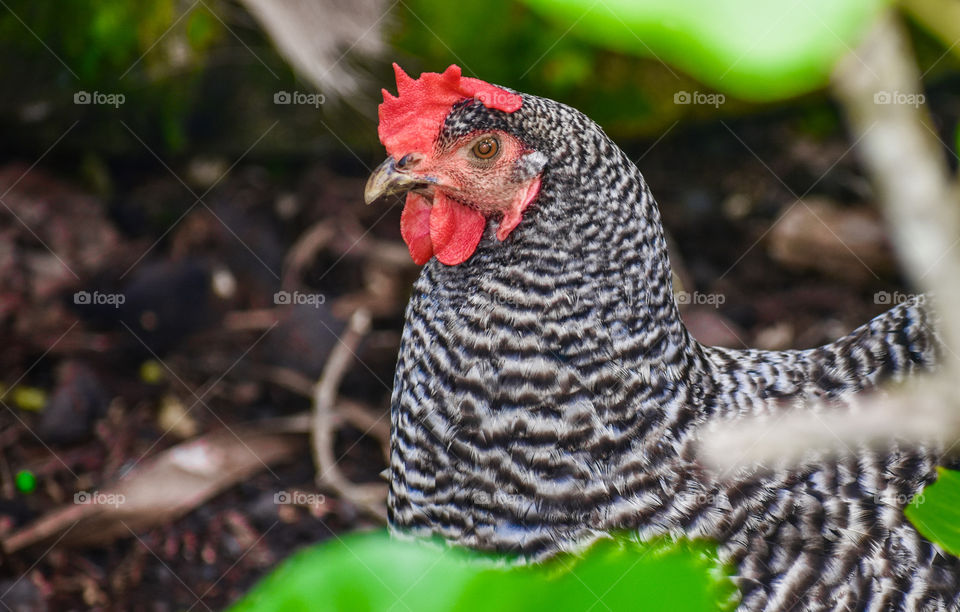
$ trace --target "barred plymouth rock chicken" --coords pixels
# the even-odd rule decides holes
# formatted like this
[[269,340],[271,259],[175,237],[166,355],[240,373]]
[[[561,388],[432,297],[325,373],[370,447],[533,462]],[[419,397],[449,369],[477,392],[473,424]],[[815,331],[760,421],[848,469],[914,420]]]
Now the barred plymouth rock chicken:
[[371,176],[365,193],[368,203],[385,194],[407,192],[400,228],[414,260],[424,266],[408,306],[393,391],[389,510],[392,528],[406,533],[434,535],[474,548],[517,553],[532,560],[582,547],[612,530],[634,529],[642,537],[683,535],[716,539],[724,559],[734,564],[743,610],[959,609],[960,562],[920,536],[904,517],[903,506],[936,476],[936,449],[891,444],[882,452],[863,447],[839,456],[814,456],[800,466],[747,470],[722,478],[699,464],[694,449],[710,423],[742,415],[768,413],[809,399],[836,400],[934,366],[939,346],[928,313],[915,303],[898,306],[832,344],[809,350],[773,352],[706,347],[691,338],[678,313],[660,215],[652,194],[634,163],[587,117],[566,105],[464,77],[453,65],[442,74],[425,73],[416,81],[395,66],[399,96],[384,92],[378,133],[390,157]]

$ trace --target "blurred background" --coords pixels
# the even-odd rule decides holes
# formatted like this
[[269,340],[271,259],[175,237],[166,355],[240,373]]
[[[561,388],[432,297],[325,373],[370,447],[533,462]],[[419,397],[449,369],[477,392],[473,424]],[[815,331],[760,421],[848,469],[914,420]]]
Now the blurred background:
[[[877,92],[876,104],[926,105],[947,162],[956,170],[960,95],[960,4],[953,0],[768,3],[747,1],[501,0],[462,4],[428,0],[165,0],[50,3],[0,0],[0,425],[0,602],[14,610],[101,608],[158,610],[224,608],[297,548],[379,522],[392,373],[410,285],[417,273],[399,236],[400,201],[362,205],[366,175],[386,156],[375,135],[380,88],[394,89],[391,61],[413,75],[460,64],[465,74],[572,105],[596,120],[639,165],[660,204],[669,233],[683,316],[699,341],[735,347],[806,348],[836,338],[909,295],[878,208],[828,84],[837,59],[850,54],[878,14],[894,9],[908,34],[925,90]],[[308,419],[317,382],[336,347],[346,347],[349,364],[336,380],[330,447],[339,473],[317,475]],[[369,329],[345,329],[357,311],[370,318]],[[366,494],[346,496],[344,481]]]

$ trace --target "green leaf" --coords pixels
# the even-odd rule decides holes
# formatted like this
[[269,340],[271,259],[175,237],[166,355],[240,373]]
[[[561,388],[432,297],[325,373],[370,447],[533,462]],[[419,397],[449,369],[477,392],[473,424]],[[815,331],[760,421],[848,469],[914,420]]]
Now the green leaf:
[[655,58],[682,69],[709,86],[749,100],[772,100],[796,95],[824,86],[836,61],[854,46],[883,8],[889,4],[888,0],[804,0],[797,2],[771,2],[767,0],[672,0],[668,2],[656,0],[523,0],[547,18],[561,21],[569,26],[571,33],[611,49]]
[[[398,60],[412,75],[422,70],[441,71],[452,62],[461,65],[465,75],[567,103],[582,111],[618,138],[641,135],[659,137],[685,108],[674,105],[674,93],[679,89],[696,89],[687,77],[679,82],[665,66],[654,60],[638,60],[634,55],[612,52],[602,42],[595,44],[582,37],[566,34],[570,24],[547,19],[518,0],[485,0],[481,2],[454,3],[431,0],[405,0],[395,8],[396,23],[393,27],[392,43],[399,52]],[[478,45],[477,32],[483,32],[483,43]],[[384,79],[392,78],[385,70]]]
[[216,41],[220,34],[220,23],[214,14],[210,12],[209,7],[204,6],[192,12],[188,21],[186,31],[188,40],[191,46],[196,50],[202,51],[208,49]]
[[938,479],[923,489],[905,509],[906,516],[922,535],[936,543],[955,556],[960,556],[960,472],[938,467]]
[[481,612],[519,612],[533,609],[574,610],[591,609],[665,611],[712,611],[735,605],[735,589],[717,562],[715,550],[701,542],[658,542],[642,544],[624,539],[600,541],[581,556],[564,555],[541,565],[508,566],[504,559],[432,542],[398,541],[381,532],[354,534],[309,548],[291,557],[235,605],[232,611],[313,610],[376,611],[395,610]]

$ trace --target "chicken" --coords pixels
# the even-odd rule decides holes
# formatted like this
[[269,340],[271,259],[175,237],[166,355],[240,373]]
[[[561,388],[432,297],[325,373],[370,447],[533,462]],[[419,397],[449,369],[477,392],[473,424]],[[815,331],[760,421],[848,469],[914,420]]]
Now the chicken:
[[862,447],[838,456],[812,455],[799,467],[775,466],[723,475],[713,473],[697,462],[696,444],[714,422],[747,414],[773,413],[810,400],[836,401],[936,365],[939,346],[929,313],[918,303],[899,305],[832,344],[805,351],[731,350],[700,345],[686,330],[674,299],[669,262],[657,204],[637,167],[589,118],[563,104],[463,77],[456,66],[414,80],[395,66],[399,96],[384,91],[378,134],[390,157],[368,179],[366,201],[391,193],[407,193],[400,228],[414,260],[424,266],[408,306],[392,396],[389,513],[393,529],[486,550],[510,552],[535,561],[562,551],[577,551],[613,530],[634,530],[641,537],[707,537],[717,541],[722,558],[734,566],[743,610],[956,609],[960,602],[960,561],[923,538],[904,517],[903,508],[935,476],[939,449],[890,443],[883,452]]

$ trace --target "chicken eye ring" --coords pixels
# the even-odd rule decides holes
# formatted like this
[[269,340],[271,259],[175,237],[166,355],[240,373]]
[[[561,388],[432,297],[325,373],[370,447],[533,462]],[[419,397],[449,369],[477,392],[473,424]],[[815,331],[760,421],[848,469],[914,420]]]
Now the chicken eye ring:
[[487,160],[491,159],[497,155],[500,149],[499,141],[493,137],[485,137],[474,145],[472,148],[472,152],[478,159]]

